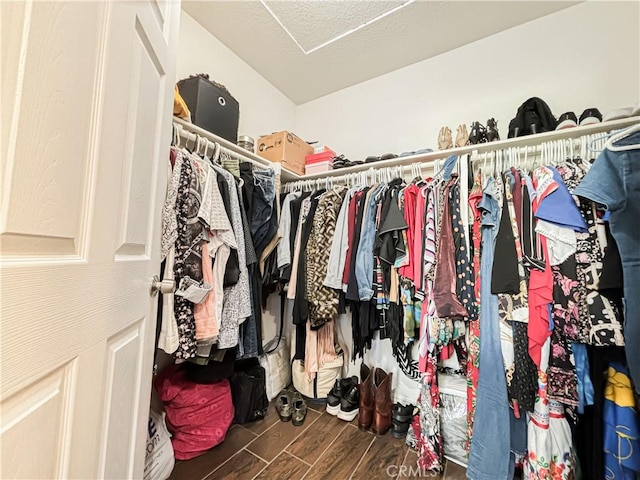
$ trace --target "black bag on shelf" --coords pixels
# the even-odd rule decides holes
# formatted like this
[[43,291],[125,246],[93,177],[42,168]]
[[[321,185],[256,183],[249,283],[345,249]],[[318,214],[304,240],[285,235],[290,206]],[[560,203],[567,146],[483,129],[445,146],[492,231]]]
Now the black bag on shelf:
[[518,109],[515,117],[510,121],[508,138],[512,138],[556,130],[557,121],[547,103],[543,100],[537,97],[532,97],[524,102]]
[[239,103],[224,86],[210,80],[208,74],[200,74],[186,79],[181,80],[177,83],[180,94],[185,101],[191,113],[192,123],[233,143],[237,144],[239,117]]
[[235,366],[234,372],[231,378],[231,390],[233,402],[235,410],[234,422],[242,425],[265,417],[268,406],[268,400],[266,392],[265,372],[264,368],[260,365],[257,357],[244,360],[237,360]]

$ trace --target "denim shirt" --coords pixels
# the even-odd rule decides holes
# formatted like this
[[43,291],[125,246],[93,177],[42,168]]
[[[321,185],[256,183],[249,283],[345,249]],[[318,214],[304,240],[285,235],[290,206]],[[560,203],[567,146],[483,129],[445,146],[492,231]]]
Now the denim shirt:
[[374,292],[372,287],[373,283],[373,277],[374,257],[373,250],[376,233],[376,228],[377,204],[380,199],[380,193],[386,188],[386,184],[382,183],[373,191],[369,197],[361,232],[361,236],[356,255],[355,273],[358,287],[358,293],[361,301],[369,301],[373,296]]
[[[625,351],[630,372],[636,392],[640,393],[640,318],[640,237],[638,233],[638,224],[640,220],[640,147],[625,151],[603,150],[587,173],[578,187],[574,190],[574,194],[591,200],[604,206],[610,213],[609,221],[612,234],[618,246],[622,262],[625,308],[624,321]],[[636,132],[616,142],[616,146],[635,145],[640,144],[640,132]]]

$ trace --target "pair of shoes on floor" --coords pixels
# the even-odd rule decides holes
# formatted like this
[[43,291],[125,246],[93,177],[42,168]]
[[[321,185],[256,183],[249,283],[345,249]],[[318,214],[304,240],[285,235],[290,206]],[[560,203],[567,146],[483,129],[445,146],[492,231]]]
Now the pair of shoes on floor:
[[417,407],[411,404],[405,405],[401,403],[396,403],[393,405],[392,416],[392,436],[395,438],[405,438],[415,416],[418,412]]
[[383,435],[391,428],[392,422],[392,402],[391,397],[392,373],[388,373],[379,368],[372,369],[363,363],[360,369],[360,373],[361,383],[359,384],[360,394],[360,398],[358,420],[358,427],[363,430],[371,429],[375,435]]
[[378,156],[369,156],[365,159],[365,163],[371,163],[380,161],[393,159],[398,157],[398,155],[392,153],[389,153]]
[[579,120],[574,112],[567,112],[561,115],[558,120],[558,124],[555,130],[560,130],[575,127],[579,125],[583,126],[601,123],[603,118],[601,112],[596,108],[584,109],[584,111],[579,118]]
[[359,389],[358,378],[355,376],[352,377],[336,380],[334,386],[327,396],[327,401],[326,412],[342,420],[350,422],[359,414]]
[[283,391],[278,396],[276,403],[276,410],[281,421],[286,422],[291,420],[294,426],[300,426],[303,424],[307,414],[307,407],[306,403],[302,397],[298,392],[293,392]]

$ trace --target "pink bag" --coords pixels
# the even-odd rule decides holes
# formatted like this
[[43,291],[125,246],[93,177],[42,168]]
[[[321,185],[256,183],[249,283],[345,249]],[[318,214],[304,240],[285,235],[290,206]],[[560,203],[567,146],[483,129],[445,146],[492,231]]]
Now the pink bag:
[[172,434],[172,442],[176,460],[188,460],[205,452],[223,441],[234,417],[234,409],[228,380],[224,379],[211,384],[200,384],[192,382],[186,379],[184,371],[175,365],[169,365],[155,378],[154,385],[165,407],[167,427]]

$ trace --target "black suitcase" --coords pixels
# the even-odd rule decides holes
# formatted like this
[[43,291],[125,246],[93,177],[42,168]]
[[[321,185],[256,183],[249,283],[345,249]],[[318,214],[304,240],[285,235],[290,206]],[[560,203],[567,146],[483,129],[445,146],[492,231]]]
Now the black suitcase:
[[196,125],[233,143],[237,143],[239,118],[239,103],[223,86],[214,83],[202,76],[194,76],[178,81],[178,88],[190,111],[192,122]]

